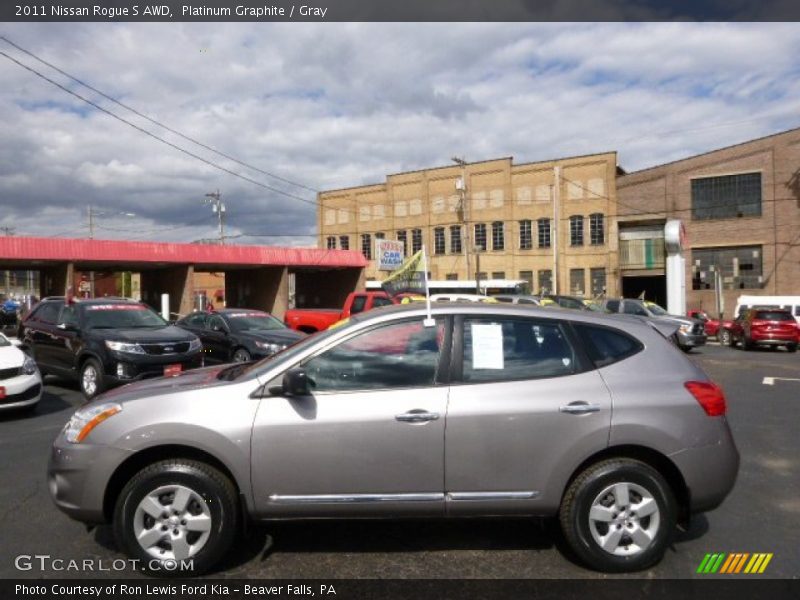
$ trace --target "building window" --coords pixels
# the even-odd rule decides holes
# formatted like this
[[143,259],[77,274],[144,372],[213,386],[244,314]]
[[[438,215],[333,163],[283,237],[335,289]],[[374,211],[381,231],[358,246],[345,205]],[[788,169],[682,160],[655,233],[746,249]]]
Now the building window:
[[461,225],[451,225],[450,228],[450,250],[451,254],[460,254],[462,251]]
[[340,249],[345,250],[349,250],[350,246],[349,245],[349,236],[347,235],[343,235],[339,237],[339,243]]
[[492,272],[492,279],[505,279],[505,272]]
[[743,246],[737,247],[692,249],[692,290],[715,289],[715,274],[719,270],[721,274],[723,289],[759,289],[763,287],[763,252],[761,246]]
[[539,294],[549,294],[553,292],[552,277],[552,270],[539,270],[537,274],[539,290]]
[[407,232],[404,230],[399,230],[397,233],[397,241],[403,242],[403,251],[404,257],[408,257],[408,251]]
[[492,249],[496,251],[499,250],[504,250],[504,223],[500,221],[496,221],[492,223]]
[[533,271],[519,271],[519,279],[523,280],[527,282],[527,293],[530,293],[533,288]]
[[438,227],[434,229],[434,254],[440,255],[445,253],[446,246],[445,235],[445,229],[442,227]]
[[606,272],[605,268],[593,268],[590,270],[591,292],[592,297],[600,297],[604,295],[606,290]]
[[604,215],[601,213],[595,213],[590,215],[590,243],[593,245],[602,245],[605,243],[604,226]]
[[418,253],[422,248],[422,229],[412,229],[412,253]]
[[480,223],[474,225],[474,242],[475,248],[479,251],[486,251],[487,247],[487,237],[486,224]]
[[446,276],[446,280],[450,281],[454,281],[458,280],[458,274],[456,273],[447,273]]
[[584,226],[584,220],[583,216],[570,216],[570,246],[582,246],[584,243],[583,234]]
[[570,269],[570,294],[579,296],[583,296],[585,293],[585,269]]
[[532,248],[532,235],[531,220],[521,220],[519,223],[519,247],[523,250],[527,250]]
[[538,236],[538,248],[547,248],[551,247],[551,235],[550,218],[541,218],[537,220]]
[[361,249],[362,253],[367,260],[372,260],[372,245],[371,234],[361,234]]
[[693,179],[691,183],[692,209],[692,218],[698,220],[721,219],[761,215],[762,193],[761,173],[741,174]]
[[327,249],[336,249],[336,237],[334,236],[331,236],[327,237]]
[[485,281],[487,278],[487,273],[485,272],[478,272],[477,275],[477,279],[480,281]]

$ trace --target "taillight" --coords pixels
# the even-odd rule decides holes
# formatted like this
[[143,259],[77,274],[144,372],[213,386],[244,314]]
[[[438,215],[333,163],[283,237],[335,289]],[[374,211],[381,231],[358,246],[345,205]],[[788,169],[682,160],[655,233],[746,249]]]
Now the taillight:
[[751,324],[751,328],[755,328],[757,329],[765,327],[770,325],[770,321],[760,320],[753,320]]
[[726,402],[723,390],[717,385],[711,382],[695,381],[689,381],[684,384],[687,389],[695,398],[704,410],[708,416],[721,416],[726,414]]

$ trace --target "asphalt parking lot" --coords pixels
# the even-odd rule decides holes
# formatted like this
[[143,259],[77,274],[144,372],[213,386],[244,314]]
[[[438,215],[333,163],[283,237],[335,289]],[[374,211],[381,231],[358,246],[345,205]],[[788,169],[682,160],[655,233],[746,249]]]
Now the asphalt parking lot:
[[[528,519],[499,519],[495,520],[278,523],[260,527],[238,545],[214,577],[239,578],[606,578],[576,565],[565,550],[556,526],[551,522]],[[735,489],[721,508],[696,518],[687,532],[679,532],[675,543],[661,564],[634,577],[657,578],[709,577],[694,574],[706,552],[767,552],[775,554],[763,577],[800,578],[800,436],[796,435],[800,416],[800,354],[766,350],[749,352],[711,345],[692,352],[690,356],[724,387],[728,398],[728,415],[743,460]],[[48,377],[43,400],[32,415],[0,414],[0,577],[83,577],[85,573],[45,569],[17,570],[14,560],[20,555],[42,555],[69,560],[102,559],[107,564],[123,556],[116,550],[110,528],[101,526],[90,532],[58,511],[50,502],[45,475],[49,445],[82,399],[75,385]],[[110,570],[94,576],[138,576],[138,572]]]

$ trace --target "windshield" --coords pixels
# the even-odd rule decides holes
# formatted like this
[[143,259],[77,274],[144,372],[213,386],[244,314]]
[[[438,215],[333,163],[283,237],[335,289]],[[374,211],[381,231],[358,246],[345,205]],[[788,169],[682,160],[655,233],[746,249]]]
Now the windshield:
[[290,360],[293,356],[303,352],[309,343],[315,343],[326,338],[339,333],[340,329],[334,328],[330,329],[310,335],[279,351],[259,361],[233,365],[223,370],[218,374],[218,378],[224,380],[232,380],[247,376],[259,372],[271,362],[277,358]]
[[163,327],[168,324],[157,314],[142,304],[93,304],[85,307],[86,328],[102,329]]
[[658,316],[663,316],[668,315],[668,312],[659,305],[655,303],[651,302],[645,302],[646,307],[653,315]]
[[286,327],[282,322],[268,313],[258,312],[243,312],[241,313],[227,313],[225,316],[233,331],[238,332],[249,330],[263,331],[270,330],[285,329]]
[[754,318],[759,320],[780,321],[793,321],[794,319],[789,312],[782,311],[759,311],[755,314]]
[[0,335],[0,347],[4,347],[12,345],[11,344],[11,343],[1,332]]

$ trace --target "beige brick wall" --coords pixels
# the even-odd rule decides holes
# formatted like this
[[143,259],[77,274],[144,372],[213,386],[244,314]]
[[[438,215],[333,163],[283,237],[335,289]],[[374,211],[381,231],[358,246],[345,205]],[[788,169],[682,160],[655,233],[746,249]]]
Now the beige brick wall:
[[[470,244],[474,245],[474,223],[486,223],[488,249],[480,255],[480,270],[490,276],[494,272],[503,272],[507,278],[519,278],[522,271],[536,272],[553,268],[553,248],[538,249],[537,218],[553,218],[553,202],[556,166],[561,170],[558,234],[559,262],[559,292],[569,294],[569,268],[585,268],[585,290],[588,295],[590,268],[606,268],[608,293],[616,294],[617,267],[616,204],[616,153],[594,155],[515,165],[511,157],[468,164],[465,168],[467,187],[467,213]],[[342,235],[350,235],[350,249],[361,250],[360,235],[369,233],[383,232],[388,239],[396,239],[397,230],[407,231],[410,252],[412,229],[421,228],[429,257],[429,268],[433,279],[445,279],[448,274],[456,273],[461,280],[467,279],[467,262],[463,253],[450,253],[450,226],[462,223],[459,209],[460,195],[454,184],[463,171],[460,166],[454,165],[386,176],[386,183],[319,193],[319,247],[326,247],[328,237]],[[605,218],[605,243],[596,246],[590,244],[589,216],[593,213],[602,213]],[[572,214],[584,216],[584,246],[572,248],[569,243],[569,218]],[[520,223],[523,219],[531,221],[533,249],[520,249]],[[504,223],[505,249],[492,250],[492,223],[497,221]],[[446,251],[444,255],[434,255],[434,231],[436,227],[445,227]],[[383,277],[372,261],[366,271],[366,277],[379,279]],[[470,251],[470,277],[475,278],[476,255]],[[462,232],[462,245],[467,243]]]

